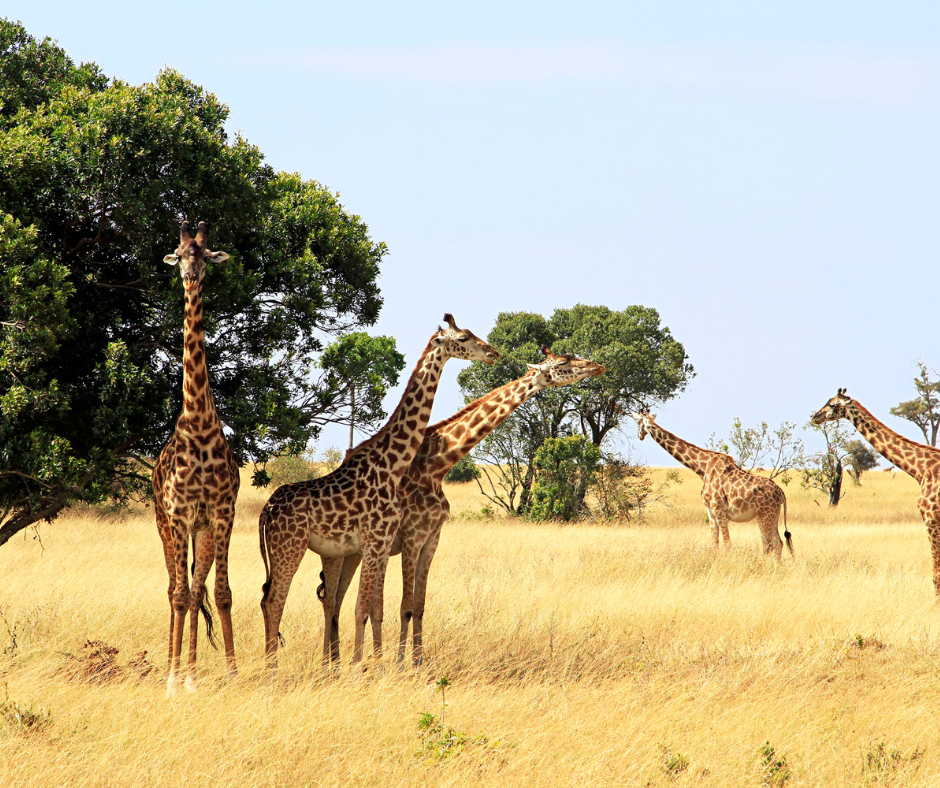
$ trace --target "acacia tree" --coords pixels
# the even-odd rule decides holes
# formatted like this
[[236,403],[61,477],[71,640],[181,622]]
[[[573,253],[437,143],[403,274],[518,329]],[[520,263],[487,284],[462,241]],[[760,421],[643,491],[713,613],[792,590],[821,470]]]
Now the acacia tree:
[[856,485],[860,484],[861,473],[878,466],[878,454],[860,439],[849,440],[850,430],[837,422],[825,422],[817,425],[811,423],[806,426],[822,434],[825,444],[825,449],[806,458],[806,465],[802,470],[801,485],[806,488],[817,489],[825,493],[830,507],[836,507],[844,494],[842,490],[844,473],[847,469]]
[[791,479],[787,471],[805,464],[805,451],[802,440],[795,437],[796,423],[783,422],[772,433],[767,422],[762,422],[756,427],[743,427],[741,419],[735,416],[727,441],[717,439],[713,433],[707,444],[707,448],[731,455],[737,465],[743,469],[749,471],[759,468],[767,468],[771,479],[779,477],[782,483],[788,484]]
[[544,343],[557,353],[571,353],[606,365],[604,376],[586,379],[574,385],[542,390],[515,411],[514,415],[483,440],[475,453],[489,478],[479,480],[485,495],[513,515],[528,510],[536,453],[546,440],[581,434],[599,449],[633,408],[648,408],[669,400],[685,389],[694,372],[682,345],[675,340],[655,309],[632,305],[619,312],[605,306],[578,305],[569,309],[557,309],[549,319],[531,312],[501,313],[487,339],[502,355],[492,367],[476,363],[458,373],[458,382],[467,402],[525,373],[527,363],[537,363],[544,359],[538,347]]
[[931,381],[929,371],[925,363],[919,361],[917,365],[919,372],[913,382],[917,394],[916,398],[910,401],[902,402],[890,409],[890,414],[909,421],[917,425],[923,434],[925,442],[931,446],[936,446],[938,434],[940,430],[940,380]]
[[36,41],[19,25],[0,19],[0,332],[0,544],[35,521],[52,518],[72,501],[119,501],[149,493],[148,460],[166,443],[181,403],[183,297],[177,273],[160,261],[176,245],[182,219],[208,221],[213,247],[228,252],[231,259],[208,270],[205,283],[205,325],[211,387],[232,449],[241,463],[302,450],[331,416],[341,378],[310,375],[328,341],[376,321],[382,302],[376,282],[386,246],[371,239],[363,220],[345,210],[334,194],[316,182],[269,168],[257,147],[224,131],[228,109],[215,97],[173,70],[162,71],[152,83],[136,86],[106,78],[95,64],[76,65],[51,40]]

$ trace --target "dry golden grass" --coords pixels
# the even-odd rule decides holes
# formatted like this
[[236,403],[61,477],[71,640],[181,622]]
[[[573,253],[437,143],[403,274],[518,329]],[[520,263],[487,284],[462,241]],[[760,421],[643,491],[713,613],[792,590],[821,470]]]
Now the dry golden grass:
[[[391,658],[364,673],[350,669],[351,603],[342,619],[344,674],[330,681],[319,673],[322,615],[314,593],[320,561],[308,554],[292,587],[282,631],[286,638],[278,681],[269,682],[261,669],[262,627],[258,604],[263,574],[257,543],[256,517],[267,494],[244,489],[231,550],[239,678],[226,684],[222,656],[202,644],[198,692],[165,698],[166,575],[150,511],[121,519],[76,512],[41,530],[42,544],[27,536],[2,547],[6,581],[0,596],[0,667],[7,697],[0,711],[0,784],[40,786],[522,785],[739,786],[940,785],[940,611],[934,601],[927,539],[914,504],[918,488],[905,474],[867,473],[834,513],[791,483],[789,515],[797,556],[778,565],[759,556],[756,525],[732,524],[733,550],[713,552],[696,479],[685,474],[670,508],[657,508],[641,523],[566,526],[525,524],[478,516],[485,503],[469,484],[449,489],[457,518],[447,526],[431,577],[426,624],[427,666],[399,672]],[[159,669],[140,681],[131,672],[95,684],[81,679],[71,659],[90,638],[120,648],[116,663],[125,665],[144,649]],[[438,759],[423,749],[418,717],[442,708],[434,680],[448,676],[446,724],[469,737],[460,750]],[[400,563],[392,558],[386,603],[386,645],[397,641]]]

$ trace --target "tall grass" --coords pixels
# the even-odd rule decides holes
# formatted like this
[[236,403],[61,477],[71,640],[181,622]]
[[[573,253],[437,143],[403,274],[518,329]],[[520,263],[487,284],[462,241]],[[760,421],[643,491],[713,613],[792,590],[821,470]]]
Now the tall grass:
[[[351,669],[351,602],[341,623],[344,670],[338,678],[321,674],[322,613],[315,595],[320,561],[309,553],[292,586],[282,627],[286,641],[278,680],[268,681],[261,664],[263,629],[258,603],[264,574],[257,548],[257,515],[268,493],[243,488],[230,552],[239,678],[226,683],[223,657],[201,641],[199,691],[167,700],[164,690],[168,612],[165,568],[150,511],[115,518],[77,511],[2,548],[6,582],[0,592],[0,743],[2,784],[59,785],[488,785],[931,786],[940,782],[940,618],[934,599],[927,538],[914,506],[918,487],[904,474],[867,473],[834,511],[791,482],[789,514],[797,555],[778,564],[761,556],[756,525],[732,524],[732,550],[712,550],[695,476],[685,475],[668,507],[656,507],[640,522],[559,526],[513,522],[481,511],[487,506],[472,484],[449,487],[456,519],[447,525],[432,569],[425,625],[426,665],[420,671],[395,667],[401,563],[391,559],[386,599],[386,660]],[[118,649],[114,670],[103,679],[74,669],[90,639]],[[444,725],[418,727],[422,714],[440,718],[443,700],[435,682],[448,676]],[[141,678],[139,652],[157,668]]]

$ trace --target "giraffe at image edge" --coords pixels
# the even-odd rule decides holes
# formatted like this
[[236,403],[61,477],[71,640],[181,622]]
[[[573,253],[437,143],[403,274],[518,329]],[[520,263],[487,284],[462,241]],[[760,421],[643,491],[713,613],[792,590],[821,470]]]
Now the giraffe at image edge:
[[[400,524],[391,547],[390,555],[402,554],[403,593],[400,614],[401,627],[399,641],[398,662],[404,661],[408,637],[409,625],[413,625],[412,644],[412,661],[417,666],[423,663],[423,621],[429,570],[439,542],[443,525],[449,517],[450,505],[443,491],[443,480],[452,467],[528,399],[544,388],[568,385],[589,377],[598,377],[606,371],[603,365],[569,355],[555,355],[543,344],[540,349],[546,359],[540,364],[528,364],[528,369],[523,376],[477,399],[452,416],[428,428],[421,446],[399,488],[399,503],[402,513]],[[356,559],[347,559],[340,582],[340,589],[347,588],[356,567]],[[383,567],[376,584],[373,605],[383,607],[385,573]],[[331,635],[331,647],[338,658],[338,630]],[[338,618],[342,597],[338,596],[333,617]]]
[[719,546],[719,531],[726,547],[730,547],[729,522],[744,522],[756,519],[759,527],[764,553],[772,553],[780,560],[783,545],[779,532],[779,520],[782,511],[784,524],[784,537],[789,550],[793,553],[791,535],[787,528],[787,504],[784,492],[773,480],[750,473],[738,467],[729,455],[704,449],[681,439],[659,426],[652,414],[631,413],[638,425],[640,441],[648,434],[676,459],[703,479],[702,498],[707,511],[715,547]]
[[920,485],[921,491],[917,501],[918,509],[927,528],[931,549],[935,592],[940,599],[940,449],[911,440],[895,432],[877,419],[858,402],[847,395],[842,387],[812,418],[811,422],[816,425],[841,419],[848,419],[869,443],[893,465],[912,476]]
[[[218,264],[230,258],[227,253],[208,250],[206,224],[200,221],[195,239],[191,237],[189,222],[182,223],[179,248],[163,262],[179,266],[184,289],[185,303],[183,358],[183,406],[170,441],[160,454],[152,474],[156,520],[169,577],[168,595],[171,609],[168,657],[168,694],[173,695],[178,687],[184,623],[187,612],[190,616],[190,645],[186,687],[194,690],[198,624],[197,615],[201,608],[206,618],[208,638],[212,642],[211,618],[205,605],[205,582],[211,566],[215,563],[215,602],[219,615],[229,676],[236,673],[231,613],[232,597],[228,577],[228,552],[239,485],[239,467],[225,438],[208,381],[203,316],[203,282],[208,262]],[[187,550],[191,538],[194,552],[192,589],[189,585]]]
[[397,489],[423,441],[444,364],[450,357],[491,364],[500,354],[470,331],[458,328],[451,314],[444,315],[447,326],[434,332],[417,363],[396,410],[378,433],[349,452],[340,467],[324,477],[280,486],[265,505],[259,518],[260,547],[267,574],[261,603],[265,626],[266,655],[270,669],[275,669],[281,617],[292,580],[308,548],[321,556],[324,564],[324,663],[335,657],[331,645],[331,633],[337,631],[336,602],[347,590],[339,587],[345,563],[363,563],[355,612],[354,664],[362,659],[365,623],[371,618],[374,658],[381,659],[383,609],[373,606],[373,593],[380,570],[384,570],[401,515]]

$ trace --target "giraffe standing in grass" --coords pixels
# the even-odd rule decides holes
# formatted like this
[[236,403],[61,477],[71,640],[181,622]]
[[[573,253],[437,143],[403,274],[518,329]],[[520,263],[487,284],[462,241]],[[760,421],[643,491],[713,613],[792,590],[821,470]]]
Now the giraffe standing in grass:
[[927,528],[931,547],[935,592],[940,598],[940,449],[911,440],[898,434],[877,419],[859,403],[846,395],[844,387],[812,417],[811,422],[816,425],[840,419],[848,419],[869,443],[893,465],[912,476],[920,484],[921,492],[917,502],[918,508]]
[[[413,625],[412,658],[415,665],[422,664],[423,619],[429,570],[440,539],[442,528],[449,516],[450,506],[442,488],[443,479],[453,466],[525,401],[544,388],[568,385],[588,377],[597,377],[605,372],[605,366],[570,355],[555,355],[544,344],[541,349],[546,358],[541,364],[531,365],[523,376],[470,403],[455,415],[428,428],[422,446],[399,487],[399,504],[403,514],[389,555],[402,554],[403,591],[398,661],[403,663],[407,645],[409,625]],[[339,586],[340,592],[334,607],[334,620],[338,619],[342,597],[358,565],[360,556],[356,555],[345,559]],[[384,563],[375,588],[374,606],[383,607],[385,568]],[[331,637],[331,654],[338,660],[338,631],[334,630]]]
[[270,668],[275,668],[280,623],[290,584],[307,549],[319,553],[324,561],[324,663],[331,658],[331,633],[337,629],[335,602],[346,556],[362,556],[363,565],[355,614],[356,630],[353,663],[362,659],[365,622],[371,617],[374,657],[381,658],[383,610],[373,605],[373,592],[380,567],[384,565],[401,517],[397,488],[421,446],[444,364],[450,357],[491,364],[500,354],[470,331],[458,328],[451,314],[445,315],[447,327],[438,330],[430,339],[411,376],[402,399],[389,421],[377,434],[349,452],[341,467],[324,477],[278,487],[263,509],[258,522],[261,550],[267,574],[261,605],[265,623],[266,654]]
[[[168,694],[173,694],[178,686],[184,622],[188,610],[190,617],[190,643],[186,688],[194,689],[198,626],[197,612],[203,609],[211,642],[211,620],[204,605],[206,577],[215,562],[215,601],[222,627],[224,646],[230,676],[236,673],[231,615],[232,597],[228,579],[228,551],[239,484],[239,468],[225,438],[208,381],[203,318],[203,280],[208,262],[218,264],[228,259],[227,253],[208,250],[206,224],[200,221],[195,239],[191,237],[189,222],[182,223],[179,247],[163,261],[180,267],[185,296],[183,368],[183,406],[172,437],[160,455],[152,473],[156,519],[169,577],[170,624]],[[192,590],[189,586],[187,547],[191,537],[195,548]]]
[[638,425],[640,441],[648,434],[679,462],[692,470],[703,479],[702,496],[708,515],[715,547],[719,546],[719,531],[726,547],[730,547],[729,522],[743,522],[756,519],[760,530],[764,553],[773,553],[780,560],[783,545],[778,530],[779,519],[782,510],[784,522],[784,537],[791,554],[793,553],[791,535],[786,526],[786,498],[782,489],[773,480],[741,470],[729,455],[704,449],[681,439],[660,427],[652,414],[631,413]]

